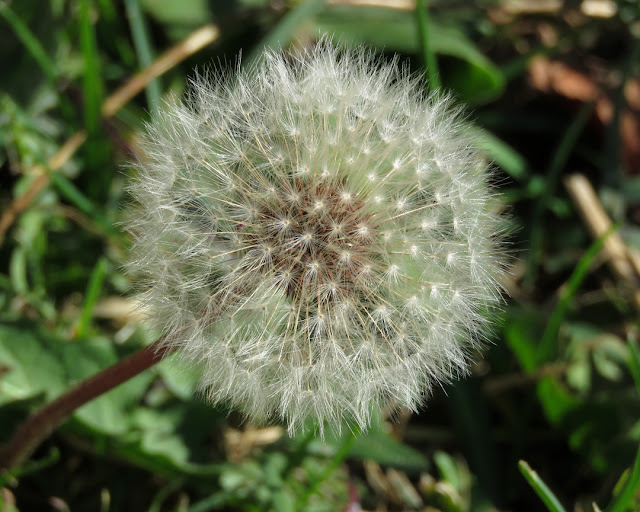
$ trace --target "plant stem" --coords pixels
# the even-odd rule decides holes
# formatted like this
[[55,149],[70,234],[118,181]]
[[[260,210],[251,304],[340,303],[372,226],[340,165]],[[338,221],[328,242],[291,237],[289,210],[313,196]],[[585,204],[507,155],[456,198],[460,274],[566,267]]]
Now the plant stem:
[[32,453],[67,417],[80,407],[97,397],[134,377],[157,363],[173,349],[164,343],[164,338],[160,338],[155,342],[109,367],[79,384],[28,418],[23,424],[19,426],[13,437],[0,449],[0,469],[10,470],[25,461]]

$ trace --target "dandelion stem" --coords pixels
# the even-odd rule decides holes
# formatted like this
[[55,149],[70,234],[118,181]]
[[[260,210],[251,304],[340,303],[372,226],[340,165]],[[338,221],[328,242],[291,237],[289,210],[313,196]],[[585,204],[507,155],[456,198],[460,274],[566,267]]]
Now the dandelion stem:
[[156,364],[167,354],[175,349],[163,343],[164,337],[159,340],[129,356],[79,384],[28,418],[18,429],[14,435],[0,450],[0,469],[10,470],[24,462],[41,443],[71,414],[78,408],[132,378]]

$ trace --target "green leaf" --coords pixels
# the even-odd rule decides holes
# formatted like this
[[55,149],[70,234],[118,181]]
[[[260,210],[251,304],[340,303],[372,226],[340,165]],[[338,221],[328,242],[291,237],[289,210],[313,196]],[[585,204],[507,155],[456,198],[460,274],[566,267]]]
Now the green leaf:
[[[325,34],[332,34],[334,40],[354,45],[365,43],[386,50],[415,54],[420,53],[418,32],[414,12],[372,7],[331,6],[317,16],[316,31]],[[430,40],[433,53],[456,58],[448,67],[448,73],[443,73],[441,77],[445,87],[452,88],[466,103],[478,103],[490,100],[502,92],[505,82],[501,73],[475,46],[464,33],[454,26],[447,26],[431,18],[429,28]]]
[[254,64],[259,61],[261,55],[266,48],[271,48],[275,49],[286,46],[291,40],[304,23],[311,19],[324,9],[327,0],[302,0],[298,6],[286,13],[278,23],[256,47],[256,49],[249,55],[244,63],[246,65]]
[[456,460],[451,456],[445,452],[441,451],[436,451],[433,456],[435,464],[443,480],[451,484],[457,491],[461,491],[466,486],[470,485],[470,481],[467,480],[469,474],[465,475],[460,469]]
[[592,263],[602,248],[606,240],[611,233],[617,228],[613,224],[607,231],[595,240],[579,260],[574,269],[548,322],[537,350],[537,358],[539,363],[551,360],[558,354],[558,343],[557,339],[559,330],[562,323],[572,301],[588,272]]
[[366,434],[357,437],[351,448],[349,455],[356,458],[363,459],[370,459],[382,465],[389,466],[415,472],[428,469],[429,465],[428,461],[424,455],[411,447],[400,442],[392,437],[388,434],[379,430],[371,430]]
[[468,39],[464,33],[454,26],[442,26],[434,25],[433,30],[434,50],[438,53],[460,59],[451,66],[446,76],[445,85],[450,87],[460,95],[462,100],[471,104],[484,103],[500,95],[504,89],[505,81],[501,73],[475,46],[472,41]]
[[196,26],[211,21],[211,12],[207,0],[191,0],[187,2],[177,2],[174,0],[139,0],[143,7],[153,18],[159,22],[174,25],[179,25]]
[[540,331],[539,326],[542,321],[541,315],[537,311],[527,310],[521,308],[511,307],[507,316],[504,333],[505,339],[510,348],[517,358],[521,366],[526,372],[530,372],[536,369],[538,363],[536,354],[537,350],[537,345],[540,338]]
[[636,495],[640,486],[640,445],[637,450],[633,467],[621,478],[621,482],[616,487],[621,486],[615,497],[607,508],[606,512],[625,512],[634,510],[638,510],[637,506],[639,505]]
[[572,394],[561,384],[553,378],[548,377],[540,380],[538,384],[537,393],[546,417],[553,425],[560,426],[564,418],[576,410],[581,406],[582,402]]
[[189,460],[189,450],[181,437],[175,433],[176,426],[182,418],[178,411],[158,411],[147,408],[137,408],[132,415],[132,422],[134,427],[140,430],[141,434],[139,449],[144,453],[164,457],[177,467],[184,466]]
[[196,366],[184,364],[179,360],[179,355],[175,354],[166,358],[156,366],[156,370],[158,371],[168,389],[177,397],[186,401],[191,400],[195,392],[200,372]]
[[474,126],[469,130],[474,137],[475,142],[478,146],[496,165],[502,169],[513,178],[519,181],[526,180],[530,175],[527,162],[523,156],[506,143],[490,132],[480,127]]
[[[97,434],[102,435],[115,435],[125,433],[129,428],[129,413],[136,405],[154,376],[152,372],[145,372],[129,380],[78,409],[74,414],[74,418]],[[70,385],[76,384],[108,367],[118,361],[119,357],[112,342],[106,339],[93,339],[62,344],[60,352],[62,360],[66,370]]]
[[571,364],[566,373],[566,379],[569,385],[576,390],[584,394],[590,389],[591,381],[591,366],[588,357],[584,356],[585,357],[576,358]]
[[21,324],[0,324],[0,365],[7,369],[0,380],[0,405],[37,396],[42,394],[49,400],[63,391],[66,386],[66,371],[56,351],[61,342],[35,325]]
[[276,511],[283,512],[295,512],[295,502],[291,495],[283,490],[279,490],[274,493],[273,498],[273,504]]
[[593,357],[594,365],[599,374],[605,378],[612,381],[619,381],[623,378],[624,374],[623,368],[626,366],[626,362],[628,350],[624,342],[619,338],[612,334],[605,334],[598,339],[598,342],[593,352]]

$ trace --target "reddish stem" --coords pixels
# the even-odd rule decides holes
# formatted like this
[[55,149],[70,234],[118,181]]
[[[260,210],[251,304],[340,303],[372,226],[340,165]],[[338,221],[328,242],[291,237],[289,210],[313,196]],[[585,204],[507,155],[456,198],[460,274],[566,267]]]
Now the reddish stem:
[[167,354],[174,350],[163,343],[165,339],[161,338],[154,343],[129,356],[79,384],[28,418],[18,429],[12,438],[0,449],[0,469],[10,470],[25,461],[32,453],[73,411],[97,397],[146,370],[158,362]]

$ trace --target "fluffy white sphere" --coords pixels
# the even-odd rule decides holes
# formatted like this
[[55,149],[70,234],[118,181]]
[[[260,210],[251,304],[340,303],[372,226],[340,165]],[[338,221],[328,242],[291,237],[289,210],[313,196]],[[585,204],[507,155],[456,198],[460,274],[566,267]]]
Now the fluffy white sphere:
[[366,50],[337,50],[324,41],[312,50],[289,54],[269,52],[257,69],[241,70],[233,78],[207,77],[196,80],[189,101],[168,107],[154,118],[142,145],[148,157],[137,166],[138,174],[129,189],[141,206],[128,227],[134,238],[129,269],[141,275],[145,301],[154,324],[167,334],[166,343],[180,347],[183,357],[202,365],[201,389],[212,403],[228,402],[256,421],[281,418],[293,432],[313,419],[318,429],[350,423],[366,429],[373,409],[381,406],[417,408],[434,385],[466,371],[468,347],[483,334],[486,313],[500,298],[497,276],[501,271],[499,217],[493,206],[486,163],[477,155],[448,99],[425,97],[420,81],[397,69],[396,63],[382,64]]

